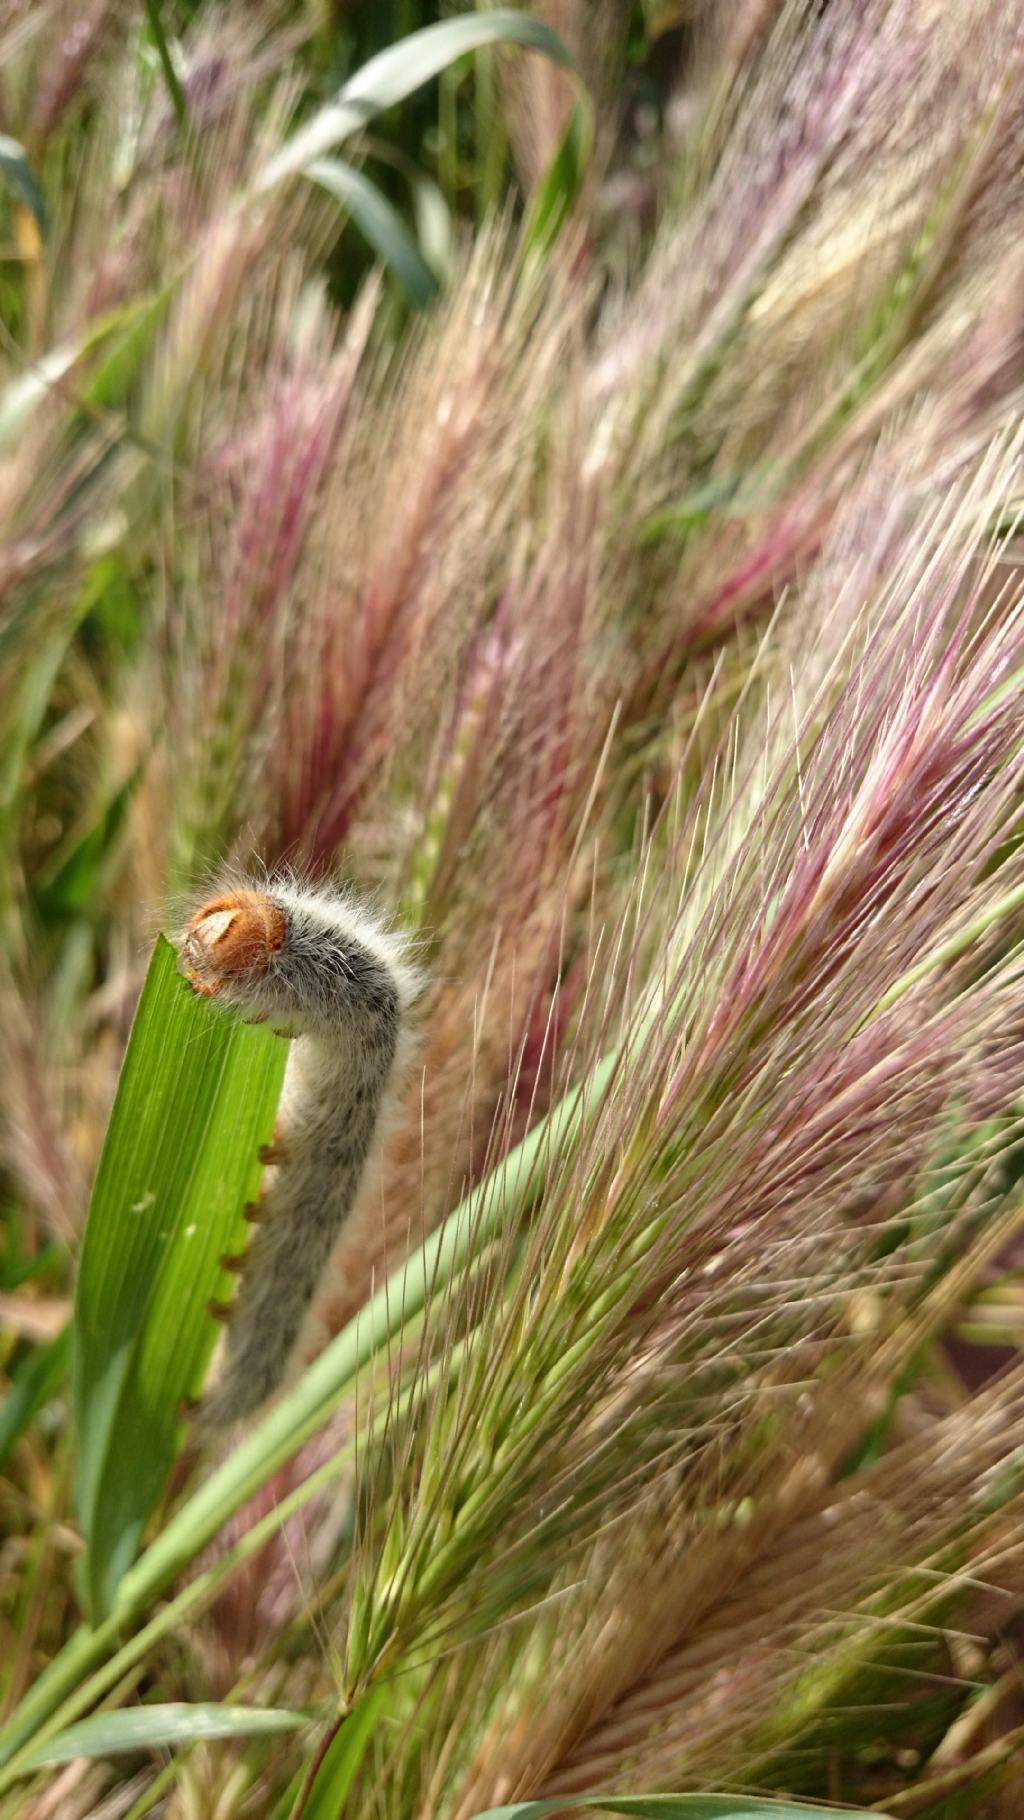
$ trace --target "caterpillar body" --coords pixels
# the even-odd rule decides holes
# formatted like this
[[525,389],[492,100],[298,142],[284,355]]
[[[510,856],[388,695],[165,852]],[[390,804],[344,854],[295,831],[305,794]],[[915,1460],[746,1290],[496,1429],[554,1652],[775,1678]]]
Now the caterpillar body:
[[226,1350],[220,1373],[198,1409],[202,1426],[223,1427],[256,1410],[279,1386],[336,1240],[361,1188],[386,1108],[404,1066],[411,1007],[419,989],[419,974],[405,959],[401,942],[346,896],[293,881],[271,880],[266,886],[227,890],[195,911],[180,940],[180,968],[194,991],[235,1009],[248,1021],[265,1021],[293,1038],[279,1114],[282,1135],[264,1156],[274,1168],[244,1260],[229,1260],[242,1271],[239,1292],[229,1312]]

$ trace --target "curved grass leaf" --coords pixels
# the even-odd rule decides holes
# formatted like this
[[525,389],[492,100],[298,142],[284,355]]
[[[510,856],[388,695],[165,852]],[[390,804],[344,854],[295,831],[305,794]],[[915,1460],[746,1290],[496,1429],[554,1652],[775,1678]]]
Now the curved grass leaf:
[[231,1285],[218,1259],[241,1240],[241,1207],[258,1185],[257,1147],[271,1133],[287,1046],[268,1032],[214,1016],[177,975],[173,949],[160,938],[135,1019],[89,1210],[76,1287],[73,1372],[77,1510],[87,1544],[84,1566],[85,1599],[94,1624],[109,1611],[122,1576],[134,1558],[143,1527],[161,1497],[180,1440],[180,1402],[198,1389],[217,1334],[206,1303]]
[[183,1746],[210,1739],[268,1736],[297,1730],[310,1723],[307,1715],[289,1710],[208,1703],[165,1703],[97,1714],[58,1733],[30,1759],[26,1767],[32,1769],[67,1763],[82,1758],[94,1759],[162,1747]]
[[305,175],[337,198],[345,207],[375,252],[395,275],[415,307],[424,308],[438,292],[438,282],[398,213],[373,182],[360,171],[338,159],[318,158],[306,167]]
[[483,14],[469,14],[431,25],[411,34],[367,62],[264,167],[256,186],[263,191],[306,170],[309,164],[363,128],[374,116],[407,98],[461,56],[490,44],[503,43],[541,52],[566,68],[573,67],[568,52],[559,37],[540,21],[510,9],[499,9]]
[[[810,1805],[737,1795],[669,1794],[631,1797],[612,1795],[523,1802],[489,1810],[476,1816],[473,1820],[539,1820],[543,1816],[574,1810],[588,1810],[633,1817],[637,1820],[841,1820],[841,1815],[864,1811]],[[873,1810],[874,1820],[887,1820]]]

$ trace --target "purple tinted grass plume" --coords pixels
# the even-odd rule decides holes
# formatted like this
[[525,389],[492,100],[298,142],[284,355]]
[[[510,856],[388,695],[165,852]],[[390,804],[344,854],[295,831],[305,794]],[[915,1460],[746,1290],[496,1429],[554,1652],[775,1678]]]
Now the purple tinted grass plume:
[[336,472],[329,502],[323,585],[309,603],[291,726],[291,774],[282,779],[282,844],[324,864],[394,782],[395,751],[417,752],[424,740],[433,741],[469,644],[490,612],[520,515],[530,510],[538,452],[532,442],[541,412],[555,387],[582,308],[553,283],[549,296],[516,295],[506,269],[504,238],[494,234],[479,243],[449,304],[415,341],[398,370],[388,371],[365,400],[363,424]]
[[[355,1594],[370,1610],[367,1655],[349,1663],[356,1685],[395,1657],[427,1659],[451,1628],[562,1586],[558,1620],[579,1642],[561,1683],[545,1674],[542,1714],[514,1676],[497,1744],[449,1811],[468,1814],[490,1801],[540,1792],[577,1739],[699,1623],[722,1590],[820,1497],[889,1383],[959,1293],[957,1280],[935,1282],[915,1214],[947,1120],[967,1139],[965,1087],[994,1054],[1002,1111],[1020,1098],[1018,862],[1005,848],[1018,822],[1017,774],[1024,736],[1018,696],[1003,687],[1024,658],[1024,595],[992,589],[983,510],[1012,486],[1015,470],[996,452],[951,502],[922,514],[887,467],[849,508],[835,554],[864,553],[837,605],[829,560],[793,601],[772,686],[703,834],[684,825],[679,848],[704,856],[670,870],[686,891],[659,906],[667,968],[629,996],[614,1084],[574,1151],[548,1158],[541,1213],[515,1287],[484,1309],[454,1394],[460,1413],[450,1437],[444,1396],[417,1410],[435,1489],[457,1481],[461,1508],[444,1549],[427,1553],[425,1519],[398,1489],[391,1522],[403,1540],[400,1602],[375,1585],[372,1547]],[[942,1234],[951,1258],[970,1244],[975,1180],[964,1160]],[[477,1460],[472,1435],[501,1433],[499,1454]],[[751,1504],[753,1519],[724,1530],[713,1514]],[[623,1549],[611,1582],[600,1563],[620,1532]],[[648,1616],[639,1628],[623,1622],[638,1597]],[[879,479],[895,500],[879,524]]]
[[61,29],[55,53],[47,56],[42,63],[31,114],[30,142],[35,152],[42,151],[50,137],[61,124],[67,111],[78,101],[88,96],[91,75],[90,66],[109,56],[119,26],[117,0],[92,0],[92,4],[64,6],[57,11]]
[[[26,139],[56,218],[33,263],[4,270],[18,323],[0,349],[0,574],[4,915],[19,954],[42,944],[66,1047],[21,1040],[38,989],[1,980],[12,1049],[11,1181],[42,1228],[73,1233],[144,954],[143,915],[210,863],[242,855],[349,873],[412,926],[430,966],[420,1053],[373,1191],[360,1196],[305,1349],[359,1312],[384,1275],[478,1183],[495,1222],[470,1278],[432,1299],[422,1334],[378,1366],[403,1396],[360,1454],[356,1555],[341,1568],[349,1495],[312,1503],[218,1604],[199,1647],[220,1693],[274,1648],[273,1702],[315,1705],[334,1681],[317,1648],[291,1644],[320,1613],[351,1693],[382,1690],[352,1811],[469,1816],[497,1800],[606,1785],[628,1760],[633,1788],[771,1782],[784,1745],[800,1749],[810,1788],[881,1804],[914,1775],[882,1741],[888,1783],[837,1785],[803,1666],[820,1649],[836,1706],[889,1620],[917,1628],[929,1672],[943,1672],[928,1593],[990,1579],[985,1650],[1020,1582],[1019,1495],[990,1492],[1024,1438],[1016,1376],[952,1408],[941,1371],[913,1373],[1014,1237],[1016,1206],[1000,1179],[1021,1090],[1019,804],[1021,634],[1014,441],[1021,405],[1022,12],[1018,1],[831,0],[828,6],[755,2],[706,21],[649,192],[666,200],[647,253],[582,217],[550,260],[522,259],[507,226],[480,231],[430,313],[400,330],[374,282],[345,314],[325,294],[321,255],[338,237],[337,205],[305,185],[256,195],[254,177],[287,133],[308,70],[267,26],[206,15],[176,50],[195,133],[187,148],[140,42],[140,9],[110,9],[126,50],[109,68],[104,9],[24,8],[3,29],[5,130]],[[44,926],[63,843],[105,841],[125,774],[127,806],[82,905]],[[364,1418],[360,1401],[259,1495],[262,1516]],[[503,1202],[509,1149],[538,1130],[529,1215]],[[18,1457],[18,1495],[36,1502],[51,1431],[42,1424]],[[565,101],[544,73],[544,125],[550,148]],[[168,1696],[196,1694],[189,1668],[163,1664]],[[510,135],[529,178],[538,163],[521,123]],[[877,1465],[853,1453],[877,1414]],[[579,32],[581,9],[561,0],[548,12]],[[575,1092],[579,1116],[540,1121]],[[275,1766],[251,1799],[273,1806]]]
[[[282,345],[249,425],[234,426],[231,438],[208,458],[206,511],[211,528],[209,549],[220,571],[218,617],[195,616],[184,602],[175,633],[181,724],[177,739],[191,755],[187,773],[196,780],[194,802],[183,799],[178,809],[178,877],[187,878],[234,832],[243,828],[273,859],[278,831],[266,798],[266,765],[286,747],[288,709],[301,626],[297,588],[306,576],[308,536],[324,503],[324,483],[341,436],[370,319],[365,310],[340,350],[314,341],[289,354]],[[231,534],[223,541],[211,531],[228,523]]]

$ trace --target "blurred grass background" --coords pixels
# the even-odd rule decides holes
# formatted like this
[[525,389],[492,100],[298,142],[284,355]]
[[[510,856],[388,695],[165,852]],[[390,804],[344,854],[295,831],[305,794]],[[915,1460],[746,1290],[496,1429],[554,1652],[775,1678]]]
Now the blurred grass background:
[[[1024,375],[1024,13],[1016,0],[537,1],[537,52],[492,42],[429,68],[418,33],[459,12],[404,3],[212,4],[11,0],[0,14],[0,1040],[3,1059],[0,1596],[8,1740],[32,1740],[31,1698],[49,1664],[92,1706],[245,1703],[307,1714],[311,1729],[84,1755],[11,1786],[4,1814],[287,1814],[340,1698],[348,1712],[306,1812],[467,1817],[502,1800],[606,1790],[753,1788],[943,1819],[1012,1820],[1024,1802],[1020,1109],[1021,404]],[[187,1539],[98,1645],[83,1627],[67,1328],[89,1192],[155,930],[224,858],[344,872],[397,910],[431,970],[416,1076],[389,1149],[385,1193],[359,1209],[340,1248],[303,1356],[346,1334],[381,1282],[477,1188],[479,1249],[355,1383],[340,1375],[299,1451],[253,1441],[258,1466],[224,1498],[216,1540],[188,1525],[216,1463],[186,1445],[144,1540]],[[331,99],[373,70],[386,104],[340,142]],[[504,1162],[529,1137],[541,1164],[523,1205]],[[397,103],[373,60],[396,46],[408,57]],[[541,1122],[576,1089],[586,1120]]]

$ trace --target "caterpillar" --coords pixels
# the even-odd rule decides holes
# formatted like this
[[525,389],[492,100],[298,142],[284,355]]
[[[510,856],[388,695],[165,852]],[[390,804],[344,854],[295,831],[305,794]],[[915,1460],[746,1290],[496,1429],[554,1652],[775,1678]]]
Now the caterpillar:
[[212,1388],[197,1407],[201,1427],[222,1428],[257,1410],[279,1387],[327,1262],[366,1175],[385,1111],[404,1068],[412,1007],[421,987],[420,975],[406,958],[402,943],[349,895],[290,878],[225,890],[197,908],[178,939],[179,968],[195,993],[232,1008],[250,1022],[265,1021],[292,1039],[279,1114],[280,1137],[260,1155],[274,1172],[257,1209],[248,1209],[255,1231],[243,1257],[221,1260],[240,1273],[239,1292],[230,1307],[210,1304],[227,1321],[226,1353]]

